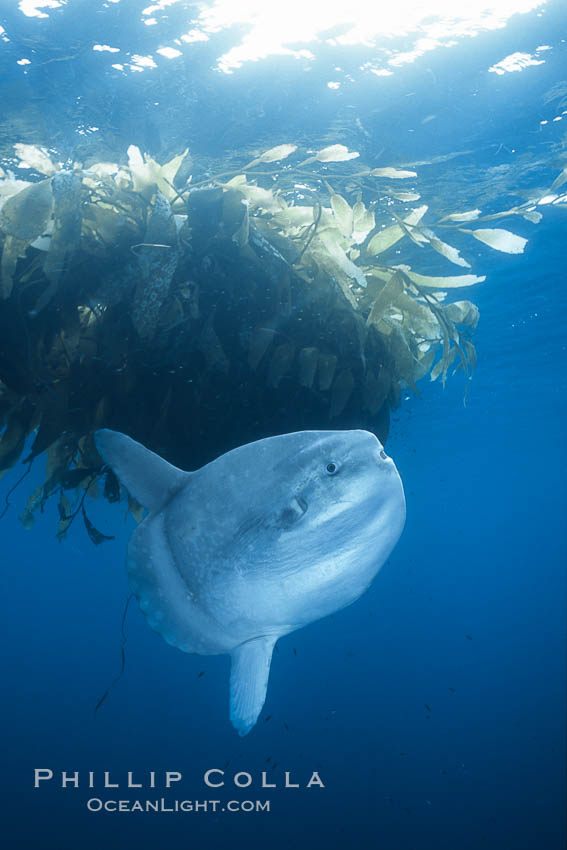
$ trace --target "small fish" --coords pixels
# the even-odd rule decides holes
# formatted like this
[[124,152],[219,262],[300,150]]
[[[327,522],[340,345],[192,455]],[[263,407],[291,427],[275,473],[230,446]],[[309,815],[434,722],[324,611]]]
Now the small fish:
[[197,678],[200,678],[205,675],[205,671],[200,671],[198,674]]
[[333,384],[331,398],[329,417],[331,419],[340,415],[346,406],[354,388],[355,384],[351,369],[347,369],[340,372]]
[[287,723],[285,722],[284,721],[283,725],[286,731],[289,731],[289,727]]
[[337,357],[334,355],[327,355],[320,352],[318,359],[318,380],[319,390],[322,392],[329,390],[333,381],[334,376],[337,363]]
[[281,380],[287,375],[293,361],[295,353],[295,344],[290,340],[286,340],[276,348],[272,357],[270,363],[267,381],[268,385],[277,388]]
[[457,692],[456,691],[456,689],[452,687],[449,687],[448,690],[453,693]]
[[425,707],[429,713],[430,711],[431,713],[431,709],[430,706],[426,703],[424,703]]
[[265,760],[266,763],[271,761],[272,756],[268,756]]
[[294,646],[293,651],[294,656],[297,656],[297,651],[295,647]]
[[267,715],[264,721],[266,723],[270,720],[272,715],[270,714],[268,715]]
[[467,634],[466,637],[466,639],[471,640],[473,639],[472,636]]
[[319,350],[315,347],[308,347],[301,349],[298,356],[299,374],[299,381],[301,385],[310,389],[313,385],[319,357]]

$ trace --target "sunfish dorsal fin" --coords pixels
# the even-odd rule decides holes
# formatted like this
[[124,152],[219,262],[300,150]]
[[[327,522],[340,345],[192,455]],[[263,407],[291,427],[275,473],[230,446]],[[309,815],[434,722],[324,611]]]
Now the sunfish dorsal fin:
[[241,644],[232,651],[232,658],[230,678],[230,718],[233,725],[242,737],[247,734],[255,724],[265,702],[268,681],[273,648],[277,639],[276,637],[262,636]]
[[152,513],[159,511],[186,482],[191,474],[183,471],[170,464],[159,456],[125,435],[108,429],[102,429],[95,432],[95,441],[97,449],[102,458],[113,470],[121,482],[133,497]]

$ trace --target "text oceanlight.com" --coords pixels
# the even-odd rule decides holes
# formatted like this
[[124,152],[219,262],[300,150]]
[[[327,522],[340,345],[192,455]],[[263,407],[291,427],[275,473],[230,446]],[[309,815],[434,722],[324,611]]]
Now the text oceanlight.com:
[[190,800],[167,800],[163,798],[156,800],[103,800],[99,798],[90,798],[86,804],[87,809],[92,812],[130,813],[135,812],[178,813],[221,812],[270,812],[270,800],[231,800],[227,801],[213,800],[194,801]]

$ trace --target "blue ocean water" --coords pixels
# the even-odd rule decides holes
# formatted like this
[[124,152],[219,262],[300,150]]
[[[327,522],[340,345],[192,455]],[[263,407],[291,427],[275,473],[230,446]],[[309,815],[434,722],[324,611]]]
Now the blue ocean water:
[[[481,319],[475,338],[479,361],[464,401],[465,380],[457,374],[444,387],[427,379],[393,412],[388,447],[404,481],[409,515],[403,537],[365,596],[352,606],[281,640],[273,661],[266,707],[251,735],[238,739],[227,718],[228,657],[184,656],[152,632],[133,603],[126,614],[126,670],[96,715],[93,708],[121,667],[121,619],[128,591],[123,559],[133,520],[122,521],[123,507],[95,505],[96,525],[117,538],[95,549],[78,523],[60,545],[55,538],[56,510],[50,504],[29,532],[16,519],[43,470],[34,468],[1,523],[2,543],[4,765],[2,773],[6,846],[64,850],[107,847],[378,848],[385,850],[559,849],[565,845],[566,586],[565,383],[566,210],[547,204],[541,223],[514,222],[511,229],[530,239],[523,255],[507,255],[479,247],[476,261],[488,279],[465,294],[480,307]],[[188,144],[195,156],[217,159],[291,140],[315,148],[340,140],[373,165],[417,164],[422,194],[442,209],[467,209],[549,185],[566,164],[561,101],[567,94],[565,40],[567,13],[561,1],[510,19],[508,26],[429,52],[385,78],[359,72],[369,49],[321,46],[313,61],[277,56],[249,63],[227,75],[213,69],[217,57],[241,39],[239,26],[183,49],[183,56],[138,73],[113,70],[93,42],[144,55],[171,41],[192,9],[162,5],[155,28],[140,24],[140,2],[82,4],[71,0],[41,18],[25,17],[16,6],[3,8],[2,89],[7,111],[0,138],[55,146],[63,158],[113,146],[117,156],[133,143],[162,161]],[[181,771],[184,799],[271,799],[271,812],[96,813],[85,810],[88,797],[131,799],[133,792],[32,786],[34,768],[125,777]],[[208,768],[252,773],[251,789],[206,789],[201,777]],[[532,55],[540,44],[550,46],[543,64],[499,75],[486,70],[515,51]],[[302,786],[318,770],[326,788],[282,789],[285,770]],[[0,481],[2,497],[23,471],[18,466]],[[262,770],[281,787],[261,790]]]

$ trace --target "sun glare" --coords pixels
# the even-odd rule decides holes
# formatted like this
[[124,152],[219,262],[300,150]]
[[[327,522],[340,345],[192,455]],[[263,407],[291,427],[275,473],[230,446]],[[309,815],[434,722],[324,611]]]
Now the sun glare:
[[[319,44],[352,46],[363,45],[382,48],[385,69],[390,65],[403,65],[435,47],[454,45],[455,39],[473,36],[480,31],[504,27],[512,15],[531,11],[545,5],[546,0],[466,0],[460,4],[452,0],[398,0],[394,3],[377,3],[373,0],[352,0],[347,4],[333,0],[289,0],[284,4],[267,3],[263,0],[218,0],[200,11],[199,28],[206,35],[237,25],[249,27],[241,42],[220,57],[218,67],[228,73],[247,62],[278,54],[306,57],[305,47]],[[413,46],[402,53],[387,43],[391,39],[412,36],[416,37]]]
[[[285,4],[262,0],[213,0],[201,3],[195,19],[195,4],[186,0],[157,0],[140,10],[142,24],[157,27],[170,16],[170,7],[175,7],[176,14],[187,12],[187,26],[170,45],[161,44],[155,53],[168,60],[182,55],[178,48],[190,49],[196,43],[210,40],[214,35],[230,29],[234,29],[236,43],[217,59],[216,69],[225,73],[231,73],[248,62],[283,55],[308,62],[314,59],[319,48],[363,46],[372,49],[376,55],[364,68],[379,76],[387,76],[431,50],[455,45],[460,39],[474,36],[480,32],[504,27],[512,16],[543,8],[548,0],[432,0],[396,0],[392,3],[373,0],[308,0],[286,0]],[[19,10],[28,17],[49,17],[49,11],[59,10],[66,5],[65,0],[19,0]],[[541,63],[545,60],[519,53],[489,69],[497,74]],[[152,63],[133,63],[137,71],[157,66]],[[93,49],[102,51],[110,48],[96,45]],[[115,4],[120,0],[106,0]]]

